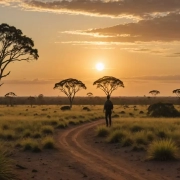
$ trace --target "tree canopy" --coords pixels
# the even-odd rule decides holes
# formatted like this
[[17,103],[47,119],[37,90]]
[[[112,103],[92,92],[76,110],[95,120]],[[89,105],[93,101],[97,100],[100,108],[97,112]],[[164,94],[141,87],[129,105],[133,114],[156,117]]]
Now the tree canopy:
[[8,24],[4,24],[4,23],[0,25],[0,80],[10,74],[10,71],[5,73],[5,70],[10,63],[17,61],[28,61],[36,59],[38,59],[39,55],[38,56],[38,51],[37,49],[33,49],[34,45],[34,43],[32,39],[24,35],[23,34],[21,30],[17,29],[13,26],[9,26]]
[[179,98],[180,96],[180,89],[176,89],[172,91],[174,92],[172,93],[175,93]]
[[151,90],[149,93],[155,96],[158,94],[160,94],[160,91],[156,90]]
[[58,83],[55,84],[54,89],[58,89],[65,94],[68,98],[70,102],[70,107],[71,109],[72,105],[75,95],[79,90],[83,89],[87,89],[84,83],[76,79],[71,78],[63,80]]
[[124,87],[124,85],[122,81],[121,80],[111,76],[105,76],[97,80],[92,84],[98,86],[96,87],[104,91],[106,95],[111,95],[113,91],[117,89],[119,87]]
[[93,95],[93,93],[89,92],[87,94],[88,97],[92,97]]

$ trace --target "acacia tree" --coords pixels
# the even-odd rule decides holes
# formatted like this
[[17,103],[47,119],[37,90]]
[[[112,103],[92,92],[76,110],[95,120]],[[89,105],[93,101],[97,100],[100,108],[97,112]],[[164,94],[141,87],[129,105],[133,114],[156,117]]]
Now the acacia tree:
[[179,99],[180,97],[180,89],[177,89],[173,90],[173,93],[175,93]]
[[12,107],[13,105],[13,100],[15,96],[16,98],[16,94],[14,92],[10,92],[6,94],[5,93],[5,97],[8,99],[8,103],[7,106],[11,105]]
[[63,80],[58,83],[55,84],[54,89],[58,89],[62,92],[68,97],[70,104],[70,108],[72,108],[73,101],[76,93],[80,90],[82,89],[86,89],[86,88],[85,84],[78,80],[76,79],[71,78]]
[[[34,43],[32,39],[24,35],[23,34],[21,30],[17,29],[14,27],[4,23],[0,25],[0,80],[10,74],[10,71],[5,73],[5,70],[9,64],[14,62],[17,61],[28,61],[36,59],[38,59],[39,55],[38,56],[38,51],[37,49],[33,49]],[[0,84],[0,85],[1,86],[3,83]]]
[[156,90],[151,90],[149,93],[155,97],[156,97],[157,94],[160,94],[160,91]]
[[92,84],[98,86],[96,87],[104,91],[105,94],[110,96],[115,89],[116,91],[118,87],[124,87],[124,85],[122,81],[121,80],[111,76],[105,76],[97,80]]
[[88,91],[87,95],[87,97],[88,95],[90,102],[93,95],[93,93],[89,92]]

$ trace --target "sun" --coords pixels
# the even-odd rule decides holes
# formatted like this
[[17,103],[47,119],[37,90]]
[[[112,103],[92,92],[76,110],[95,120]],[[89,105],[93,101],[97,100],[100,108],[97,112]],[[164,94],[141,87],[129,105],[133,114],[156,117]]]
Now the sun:
[[102,63],[98,63],[96,64],[96,68],[99,72],[100,71],[104,70],[104,64]]

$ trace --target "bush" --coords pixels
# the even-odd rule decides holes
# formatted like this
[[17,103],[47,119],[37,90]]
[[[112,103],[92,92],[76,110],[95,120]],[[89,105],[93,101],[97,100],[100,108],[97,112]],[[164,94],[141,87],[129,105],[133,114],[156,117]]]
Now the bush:
[[6,151],[2,145],[0,145],[0,179],[3,180],[15,180],[16,178],[15,174],[14,174],[11,160],[7,157],[8,155],[7,151]]
[[168,160],[177,159],[179,158],[178,153],[178,149],[174,142],[170,139],[162,139],[164,140],[155,141],[149,146],[148,153],[148,159],[163,160]]
[[125,137],[126,137],[126,134],[122,131],[120,130],[116,130],[112,132],[107,138],[107,142],[113,143],[117,143],[122,141],[121,140]]
[[109,133],[109,129],[107,127],[103,126],[98,126],[96,130],[97,136],[100,137],[106,137]]
[[21,143],[21,147],[22,147],[24,151],[29,150],[33,150],[36,145],[37,147],[37,142],[29,138],[28,139],[24,139]]
[[41,130],[43,132],[41,133],[48,134],[53,134],[54,130],[54,128],[52,126],[48,125],[44,126],[43,126]]
[[55,147],[55,143],[53,138],[51,137],[47,137],[43,139],[42,144],[44,149],[54,149]]

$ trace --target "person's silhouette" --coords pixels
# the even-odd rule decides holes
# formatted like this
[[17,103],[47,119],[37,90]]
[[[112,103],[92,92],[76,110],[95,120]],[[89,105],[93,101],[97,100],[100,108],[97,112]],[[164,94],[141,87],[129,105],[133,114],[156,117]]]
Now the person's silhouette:
[[110,100],[110,96],[108,94],[107,99],[104,105],[104,109],[103,112],[105,112],[105,116],[106,124],[107,128],[109,126],[111,126],[111,116],[113,108],[113,104]]

